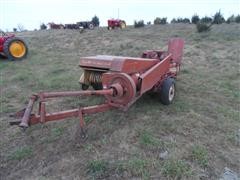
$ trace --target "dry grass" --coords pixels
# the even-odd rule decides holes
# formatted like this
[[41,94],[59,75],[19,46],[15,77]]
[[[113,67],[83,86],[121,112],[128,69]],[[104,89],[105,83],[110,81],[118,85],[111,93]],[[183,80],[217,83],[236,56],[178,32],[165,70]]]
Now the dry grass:
[[[240,26],[236,24],[213,26],[210,32],[198,34],[194,25],[179,25],[152,26],[136,29],[130,27],[123,30],[109,31],[102,28],[80,34],[78,31],[64,30],[29,32],[18,34],[28,42],[29,48],[29,58],[18,62],[0,60],[0,90],[1,94],[0,103],[0,157],[1,161],[0,172],[0,179],[90,179],[94,178],[115,179],[130,179],[136,177],[144,179],[162,179],[166,178],[199,179],[204,177],[208,179],[216,179],[226,166],[237,172],[240,164],[239,141],[236,135],[240,127],[239,109],[240,99],[239,88],[240,84],[239,75],[239,63]],[[90,126],[88,143],[80,145],[74,139],[74,132],[79,119],[71,119],[59,122],[33,126],[23,133],[16,127],[10,127],[8,115],[22,108],[31,93],[46,90],[79,90],[78,81],[81,71],[77,65],[81,56],[101,54],[140,56],[141,52],[147,49],[157,49],[165,46],[168,39],[175,36],[184,37],[186,42],[182,70],[177,82],[177,96],[174,103],[169,106],[164,106],[149,95],[145,95],[130,108],[126,114],[116,110],[88,117],[87,120],[95,119],[95,123]],[[63,99],[62,103],[51,107],[61,109],[80,105],[95,104],[101,99],[90,98],[74,99]],[[158,155],[165,150],[169,152],[167,160],[161,160]],[[99,170],[101,175],[96,177]]]

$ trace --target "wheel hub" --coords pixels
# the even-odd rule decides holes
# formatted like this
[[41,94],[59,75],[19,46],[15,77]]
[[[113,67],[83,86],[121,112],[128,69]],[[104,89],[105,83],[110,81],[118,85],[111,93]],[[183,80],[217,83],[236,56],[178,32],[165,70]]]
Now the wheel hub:
[[20,41],[15,41],[14,43],[13,41],[9,47],[9,50],[11,54],[13,57],[20,58],[24,56],[26,52],[26,48],[24,44]]

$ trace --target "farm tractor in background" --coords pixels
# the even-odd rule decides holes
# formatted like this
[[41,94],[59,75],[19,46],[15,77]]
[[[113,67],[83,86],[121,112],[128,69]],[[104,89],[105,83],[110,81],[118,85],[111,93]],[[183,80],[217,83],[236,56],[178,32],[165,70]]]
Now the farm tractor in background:
[[80,27],[80,28],[93,30],[94,28],[95,27],[93,22],[91,21],[82,21],[80,22],[75,23]]
[[[158,94],[160,100],[163,104],[168,105],[172,103],[175,95],[175,80],[180,69],[183,52],[184,42],[182,38],[175,38],[169,40],[167,51],[155,50],[144,51],[141,57],[126,57],[118,56],[100,55],[80,58],[80,62],[79,66],[83,69],[83,73],[80,78],[80,82],[83,86],[83,91],[42,92],[32,95],[29,100],[28,104],[25,108],[13,115],[13,117],[20,118],[22,120],[15,120],[9,123],[12,125],[18,125],[24,129],[25,129],[31,125],[73,117],[78,117],[80,127],[77,134],[82,140],[86,139],[87,122],[82,118],[86,115],[102,112],[112,109],[119,109],[125,111],[144,94],[150,91]],[[79,97],[82,96],[102,96],[106,98],[101,104],[85,107],[76,107],[76,109],[67,110],[53,113],[47,113],[46,108],[47,102],[53,99],[67,97]],[[87,90],[88,86],[93,86],[93,88],[99,90]],[[35,109],[33,107],[34,103],[38,103],[39,107]],[[35,114],[32,113],[33,109],[37,110]],[[88,121],[89,124],[92,121]]]
[[115,28],[119,28],[123,29],[126,28],[126,22],[124,20],[116,19],[111,19],[109,20],[108,21],[108,30],[111,30]]
[[28,48],[25,42],[21,38],[17,37],[13,34],[8,34],[0,30],[0,54],[1,54],[11,60],[18,60],[22,59],[26,57],[28,52]]

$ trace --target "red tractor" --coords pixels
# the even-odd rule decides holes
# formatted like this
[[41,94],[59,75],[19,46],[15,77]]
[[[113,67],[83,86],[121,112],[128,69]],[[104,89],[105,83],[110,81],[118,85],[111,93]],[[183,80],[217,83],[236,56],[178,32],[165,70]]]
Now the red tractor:
[[8,59],[13,60],[19,60],[24,58],[27,56],[28,50],[26,43],[22,39],[17,37],[13,34],[7,34],[4,32],[0,30],[0,54],[1,54],[7,57]]
[[109,20],[108,21],[108,30],[114,29],[114,28],[118,27],[122,29],[126,28],[126,22],[124,20],[116,19],[111,19]]

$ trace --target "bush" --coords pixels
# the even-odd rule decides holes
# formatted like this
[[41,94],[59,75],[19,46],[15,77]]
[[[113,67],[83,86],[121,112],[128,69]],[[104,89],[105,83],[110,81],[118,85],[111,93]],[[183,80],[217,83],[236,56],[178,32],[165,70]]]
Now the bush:
[[209,31],[211,26],[212,25],[206,25],[208,24],[204,23],[198,22],[200,23],[197,23],[196,27],[198,32],[201,33],[202,32]]
[[148,24],[146,25],[151,25],[151,21],[150,21],[146,23]]
[[185,17],[182,21],[182,23],[190,23],[190,19],[186,18]]
[[157,17],[154,21],[154,22],[155,25],[160,24],[167,24],[167,18],[165,17],[166,18],[161,18]]
[[174,17],[174,19],[172,19],[171,23],[190,23],[190,20],[187,18],[183,18],[185,19],[181,18],[178,18],[177,21]]
[[43,22],[40,26],[40,29],[43,30],[47,29],[47,27]]
[[235,22],[238,23],[240,23],[240,15],[237,15],[235,18]]
[[229,17],[226,21],[226,23],[229,23],[227,24],[234,22],[235,22],[235,16],[233,15]]
[[197,24],[200,20],[199,16],[196,14],[192,16],[191,21],[193,24]]
[[98,27],[100,23],[99,19],[96,15],[92,18],[92,22],[95,27]]
[[218,13],[217,11],[213,17],[213,24],[221,24],[225,22],[225,20],[223,16],[220,11],[220,9]]
[[177,23],[177,21],[174,17],[171,21],[171,23]]
[[212,18],[207,16],[206,16],[202,18],[201,18],[200,22],[203,23],[211,23],[212,22]]
[[134,21],[134,26],[135,28],[144,27],[145,25],[143,20],[139,20],[141,21]]

